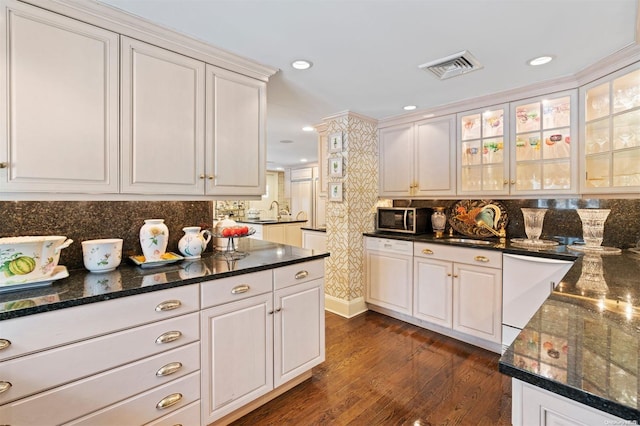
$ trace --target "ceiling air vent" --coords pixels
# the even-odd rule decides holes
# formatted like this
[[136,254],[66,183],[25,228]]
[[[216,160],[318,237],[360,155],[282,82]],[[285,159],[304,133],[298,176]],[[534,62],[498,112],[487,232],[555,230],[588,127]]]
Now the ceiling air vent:
[[461,52],[433,61],[425,63],[419,66],[420,69],[430,71],[442,80],[460,75],[483,68],[479,61],[469,52],[465,50]]

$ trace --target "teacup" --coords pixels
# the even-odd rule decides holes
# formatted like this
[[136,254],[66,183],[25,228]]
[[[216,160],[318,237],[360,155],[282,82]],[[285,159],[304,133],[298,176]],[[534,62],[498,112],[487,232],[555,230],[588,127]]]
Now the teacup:
[[115,270],[121,263],[123,239],[98,239],[94,240],[82,241],[83,256],[83,260],[85,268],[92,272],[106,272]]

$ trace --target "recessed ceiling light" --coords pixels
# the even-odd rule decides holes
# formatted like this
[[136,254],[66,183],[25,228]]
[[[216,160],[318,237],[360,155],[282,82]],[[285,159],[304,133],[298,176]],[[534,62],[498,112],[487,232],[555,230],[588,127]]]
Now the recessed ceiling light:
[[310,132],[315,130],[315,128],[311,126],[306,126],[301,129],[306,132]]
[[304,70],[308,69],[312,66],[312,62],[305,60],[296,60],[292,62],[291,66],[296,69],[300,70]]
[[414,105],[406,105],[408,106],[404,106],[403,109],[409,111],[414,110],[418,107]]
[[553,56],[540,56],[529,61],[528,64],[534,66],[542,65],[548,63],[553,60]]
[[301,160],[300,158],[300,162],[305,163],[308,161],[306,158],[302,158]]
[[286,144],[290,144],[294,142],[291,140],[281,140],[280,143]]

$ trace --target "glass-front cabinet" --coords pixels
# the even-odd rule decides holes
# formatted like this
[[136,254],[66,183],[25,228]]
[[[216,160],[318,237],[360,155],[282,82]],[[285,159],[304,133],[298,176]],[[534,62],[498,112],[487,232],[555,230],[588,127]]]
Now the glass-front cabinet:
[[573,90],[467,112],[458,115],[459,126],[459,166],[458,193],[466,195],[517,195],[570,194],[577,193],[577,147],[571,136],[577,134],[577,90]]
[[583,193],[612,193],[637,192],[640,188],[640,72],[639,65],[616,72],[581,88],[582,107],[581,112],[584,121],[583,152],[583,174],[581,182]]
[[505,149],[508,145],[505,141],[509,126],[506,119],[509,110],[507,103],[485,109],[466,112],[458,115],[459,129],[459,143],[458,168],[459,172],[458,187],[458,194],[504,194],[508,183],[508,155]]

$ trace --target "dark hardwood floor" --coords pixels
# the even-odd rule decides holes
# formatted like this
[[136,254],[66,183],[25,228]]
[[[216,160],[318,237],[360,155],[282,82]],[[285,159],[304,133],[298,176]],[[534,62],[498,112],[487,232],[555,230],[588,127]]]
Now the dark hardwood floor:
[[445,425],[511,425],[511,386],[509,378],[497,372],[499,355],[380,314],[370,311],[351,319],[346,319],[331,313],[326,313],[326,361],[314,369],[312,378],[235,422],[233,425]]

